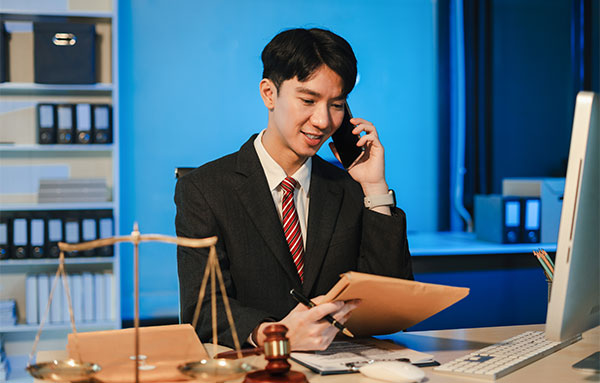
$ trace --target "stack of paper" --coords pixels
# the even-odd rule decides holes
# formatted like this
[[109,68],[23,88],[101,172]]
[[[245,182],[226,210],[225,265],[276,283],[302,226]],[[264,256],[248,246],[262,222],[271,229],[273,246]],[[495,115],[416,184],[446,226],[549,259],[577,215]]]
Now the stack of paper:
[[0,300],[0,326],[12,326],[16,325],[17,321],[16,310],[16,301],[13,299],[9,300]]
[[334,341],[325,351],[303,352],[292,352],[290,358],[315,372],[325,375],[330,374],[337,374],[347,372],[355,372],[361,366],[377,361],[406,361],[416,365],[426,366],[435,363],[433,355],[416,351],[394,343],[373,338],[367,338],[348,341]]
[[109,192],[106,180],[102,178],[94,178],[90,179],[40,179],[39,183],[38,200],[39,203],[56,203],[79,202],[104,202],[109,201]]

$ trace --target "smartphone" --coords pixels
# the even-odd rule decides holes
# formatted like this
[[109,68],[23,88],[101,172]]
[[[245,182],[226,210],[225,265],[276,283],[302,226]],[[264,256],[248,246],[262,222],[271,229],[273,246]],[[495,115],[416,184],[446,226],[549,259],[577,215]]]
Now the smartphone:
[[352,117],[347,101],[345,104],[345,109],[344,118],[341,125],[331,137],[336,148],[344,168],[348,169],[363,151],[361,147],[357,147],[356,144],[359,140],[359,136],[353,134],[352,130],[356,127],[349,122]]

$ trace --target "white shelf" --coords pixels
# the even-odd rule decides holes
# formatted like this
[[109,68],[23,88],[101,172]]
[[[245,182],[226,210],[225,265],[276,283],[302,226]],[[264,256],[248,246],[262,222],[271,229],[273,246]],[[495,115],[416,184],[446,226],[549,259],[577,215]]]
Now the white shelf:
[[24,144],[0,144],[0,152],[113,152],[113,144],[47,144],[49,145],[32,144],[28,145]]
[[[12,266],[35,266],[58,265],[58,258],[51,258],[33,259],[29,258],[27,259],[10,259],[0,260],[0,266],[3,271]],[[68,265],[80,264],[85,265],[95,265],[110,264],[114,263],[114,257],[75,257],[71,258],[65,257],[65,264]]]
[[[121,326],[115,321],[100,321],[102,322],[80,323],[76,323],[76,327],[77,331],[91,331],[111,328],[115,329]],[[4,326],[0,327],[0,333],[22,333],[37,332],[39,329],[39,324],[20,324],[13,326]],[[52,324],[46,323],[43,328],[42,333],[49,331],[71,331],[72,329],[70,323]]]
[[475,233],[453,232],[424,232],[412,233],[408,232],[408,239],[410,246],[410,251],[412,256],[438,256],[492,254],[512,254],[529,253],[537,249],[541,248],[549,252],[556,252],[556,243],[534,243],[504,244],[485,241],[476,239]]
[[90,84],[49,84],[23,83],[5,82],[0,84],[0,95],[19,94],[27,94],[31,93],[36,94],[96,94],[94,95],[110,94],[113,90],[113,84],[102,83]]
[[111,202],[92,202],[70,203],[33,203],[11,204],[0,204],[0,211],[40,211],[63,210],[107,210],[114,209],[114,202],[110,201]]
[[114,16],[112,12],[84,11],[70,11],[66,10],[62,11],[44,10],[44,11],[25,9],[2,9],[0,13],[5,15],[22,16],[32,16],[39,17],[50,16],[73,17],[100,18],[106,18],[110,19]]
[[[114,144],[66,145],[36,145],[34,138],[27,145],[11,144],[0,144],[0,163],[6,158],[17,164],[32,166],[37,162],[45,163],[46,159],[61,161],[65,158],[70,164],[85,160],[85,167],[97,159],[106,162],[110,157],[112,172],[110,176],[103,174],[103,178],[112,179],[112,201],[95,203],[9,203],[9,198],[0,203],[0,214],[13,211],[94,210],[112,210],[114,219],[114,232],[119,234],[119,145],[117,141],[119,128],[118,8],[118,0],[109,0],[111,7],[97,4],[93,1],[86,5],[90,10],[69,10],[71,2],[63,0],[0,0],[1,5],[0,13],[5,20],[30,22],[40,20],[56,20],[81,21],[106,24],[110,27],[110,35],[105,36],[110,40],[110,59],[111,77],[102,77],[105,83],[87,84],[41,84],[30,82],[9,82],[0,84],[0,102],[30,102],[32,107],[37,102],[73,102],[80,100],[91,103],[109,103],[113,105],[113,130]],[[116,329],[121,328],[119,247],[115,246],[113,257],[79,257],[67,258],[65,262],[75,272],[111,272],[114,277],[114,292],[111,310],[115,319],[96,323],[76,323],[77,331],[92,331]],[[40,325],[21,324],[16,326],[0,326],[7,356],[11,364],[11,373],[8,378],[8,383],[33,383],[33,379],[24,370],[28,359],[27,355]],[[10,259],[0,261],[0,279],[14,280],[15,286],[9,286],[15,292],[11,297],[17,300],[19,307],[24,307],[24,276],[30,273],[55,271],[58,266],[58,259]],[[41,341],[39,349],[65,349],[67,334],[71,332],[70,324],[47,324],[42,329],[50,335]],[[22,201],[35,201],[35,196],[23,195]]]

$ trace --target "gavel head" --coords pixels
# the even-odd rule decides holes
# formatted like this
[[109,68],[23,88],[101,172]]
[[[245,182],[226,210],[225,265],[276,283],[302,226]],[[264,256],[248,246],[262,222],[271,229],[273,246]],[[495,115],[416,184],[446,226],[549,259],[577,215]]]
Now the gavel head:
[[290,354],[290,348],[289,341],[285,336],[288,330],[286,326],[278,324],[273,324],[266,327],[264,331],[266,338],[264,344],[264,353],[268,363],[265,370],[274,375],[287,373],[291,367],[287,360]]

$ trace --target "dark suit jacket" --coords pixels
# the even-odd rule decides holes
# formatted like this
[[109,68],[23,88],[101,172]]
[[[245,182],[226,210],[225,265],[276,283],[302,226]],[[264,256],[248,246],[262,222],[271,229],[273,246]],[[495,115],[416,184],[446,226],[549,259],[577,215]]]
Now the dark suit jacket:
[[[217,251],[240,342],[244,342],[255,327],[265,320],[281,320],[296,304],[288,292],[293,288],[303,291],[306,296],[312,297],[324,294],[338,281],[340,274],[352,270],[382,275],[412,279],[413,275],[406,236],[406,223],[404,211],[395,208],[391,217],[364,208],[362,188],[347,173],[317,156],[313,156],[308,222],[305,254],[304,283],[300,283],[267,182],[253,145],[254,135],[237,152],[201,166],[180,179],[176,185],[175,202],[177,206],[176,231],[178,236],[197,238],[218,235]],[[194,249],[178,247],[178,268],[182,322],[191,322],[207,260],[208,249]],[[211,340],[210,286],[208,286],[197,330],[200,339],[204,342]],[[232,346],[231,331],[219,299],[218,336],[219,343]]]

